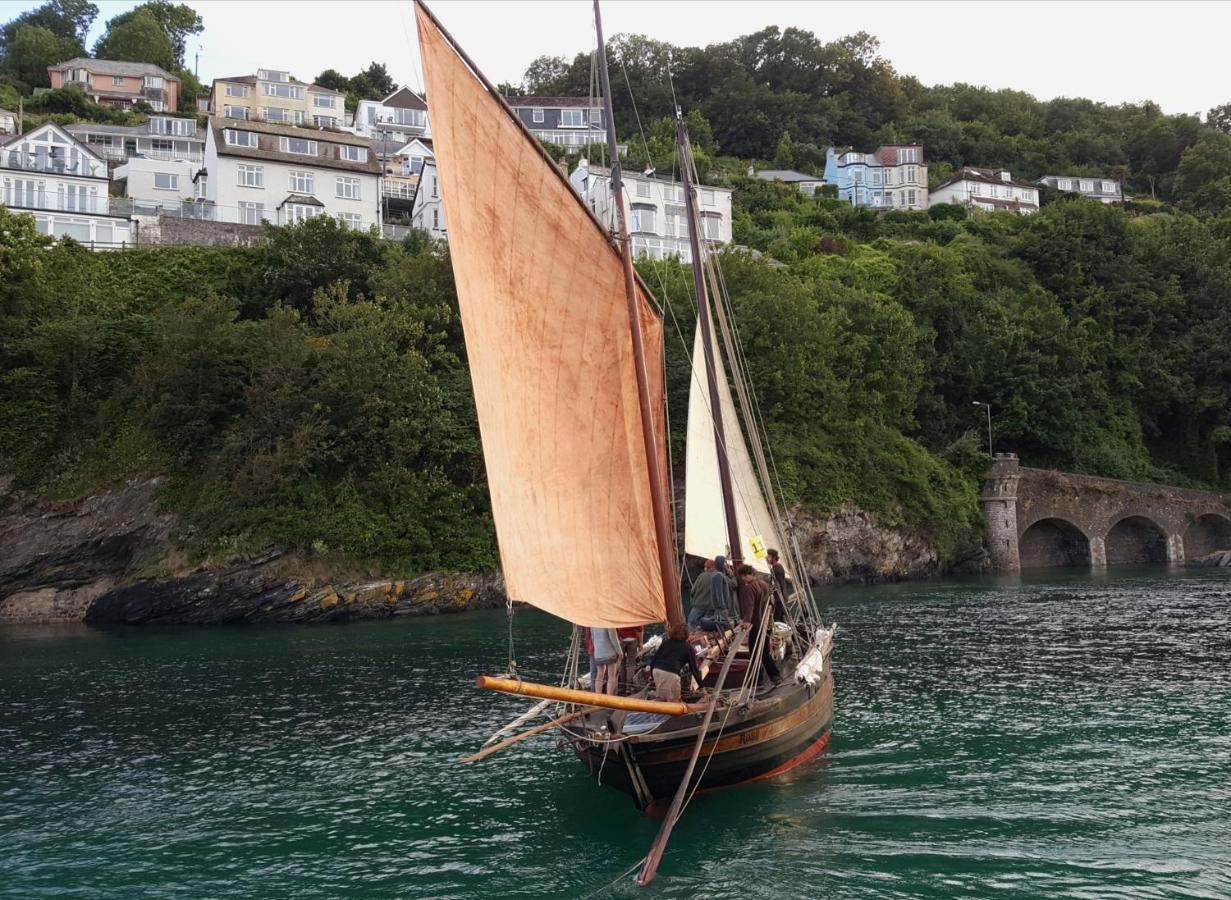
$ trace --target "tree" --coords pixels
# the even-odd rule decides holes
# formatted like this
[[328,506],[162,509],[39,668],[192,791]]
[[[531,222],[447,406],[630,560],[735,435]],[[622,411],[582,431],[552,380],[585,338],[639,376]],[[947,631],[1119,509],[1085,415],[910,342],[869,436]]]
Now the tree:
[[60,37],[47,28],[29,25],[23,25],[17,28],[6,44],[4,56],[0,63],[4,71],[29,89],[50,86],[47,68],[73,57],[79,49],[74,38]]
[[130,13],[114,18],[108,22],[107,30],[95,45],[94,53],[97,58],[149,63],[171,71],[178,67],[172,42],[153,11],[144,7],[140,7]]
[[1231,134],[1231,103],[1226,103],[1211,109],[1207,112],[1206,123],[1211,126],[1224,133]]
[[533,60],[523,74],[523,87],[527,94],[532,96],[537,95],[549,96],[563,91],[569,67],[564,57],[544,55]]
[[784,131],[778,143],[773,162],[776,168],[786,170],[794,168],[794,154],[790,135],[789,131]]
[[320,86],[336,91],[344,93],[349,90],[349,79],[344,76],[335,69],[330,68],[325,70],[317,76],[314,83]]
[[24,13],[0,27],[0,48],[5,48],[21,27],[26,26],[46,29],[59,38],[73,42],[73,50],[65,59],[84,54],[84,40],[99,11],[97,6],[89,0],[49,0],[41,6]]
[[[107,31],[95,47],[95,57],[147,62],[172,70],[184,67],[188,36],[201,33],[204,27],[201,17],[187,5],[173,3],[168,0],[149,0],[131,10],[108,20]],[[143,20],[139,30],[143,34],[148,31],[147,19],[152,20],[165,37],[169,48],[166,64],[147,57],[163,55],[161,45],[147,36],[138,39],[129,33],[118,39],[119,45],[129,56],[115,56],[109,38],[116,29],[126,29],[136,17]],[[139,53],[143,56],[139,59],[134,53]]]
[[395,90],[396,84],[389,74],[384,64],[373,61],[369,66],[350,79],[349,90],[361,99],[379,100],[387,96]]

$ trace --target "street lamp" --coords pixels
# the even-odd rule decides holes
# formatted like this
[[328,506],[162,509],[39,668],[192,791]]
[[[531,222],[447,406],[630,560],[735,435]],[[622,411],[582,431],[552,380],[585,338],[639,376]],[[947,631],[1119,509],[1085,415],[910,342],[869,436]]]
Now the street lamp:
[[994,457],[993,445],[992,424],[990,404],[982,401],[973,401],[972,405],[978,406],[982,406],[986,409],[988,434],[988,447],[989,457]]

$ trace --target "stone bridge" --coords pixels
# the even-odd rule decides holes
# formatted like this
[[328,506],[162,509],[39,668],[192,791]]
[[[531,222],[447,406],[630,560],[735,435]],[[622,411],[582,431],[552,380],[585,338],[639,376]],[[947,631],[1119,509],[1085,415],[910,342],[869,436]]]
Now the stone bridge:
[[1101,568],[1112,565],[1182,564],[1220,549],[1231,549],[1231,497],[1216,493],[1021,467],[1015,454],[997,454],[983,485],[981,501],[988,528],[989,551],[995,571],[1016,572],[1024,568],[1065,567]]

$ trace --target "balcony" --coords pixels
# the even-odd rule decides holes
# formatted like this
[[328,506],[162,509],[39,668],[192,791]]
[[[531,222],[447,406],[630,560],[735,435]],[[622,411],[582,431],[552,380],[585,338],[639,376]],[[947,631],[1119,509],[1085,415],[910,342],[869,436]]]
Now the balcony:
[[90,177],[106,177],[106,172],[104,167],[80,157],[76,159],[18,151],[0,152],[0,169],[4,169],[58,175]]
[[402,183],[391,183],[385,180],[381,185],[381,194],[386,197],[396,199],[413,200],[415,196],[416,190],[415,186]]
[[6,189],[0,187],[0,203],[12,209],[38,210],[100,215],[122,215],[122,212],[112,212],[110,198],[81,196],[75,194],[69,195],[48,192],[44,190],[23,190],[10,187]]

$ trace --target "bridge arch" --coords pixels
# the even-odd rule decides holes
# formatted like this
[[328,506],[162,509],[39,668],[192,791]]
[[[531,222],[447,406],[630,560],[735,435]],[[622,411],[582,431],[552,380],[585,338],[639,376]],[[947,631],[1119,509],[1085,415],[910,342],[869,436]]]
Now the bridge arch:
[[1022,569],[1041,568],[1089,568],[1091,564],[1091,553],[1089,537],[1075,524],[1065,519],[1047,516],[1036,521],[1023,531],[1019,544],[1020,564]]
[[1126,566],[1164,564],[1168,563],[1168,550],[1167,533],[1154,519],[1141,515],[1127,515],[1116,521],[1108,531],[1105,540],[1106,563],[1110,566]]
[[1231,549],[1231,517],[1213,513],[1206,513],[1195,518],[1189,525],[1183,535],[1185,559],[1194,560],[1218,550]]

